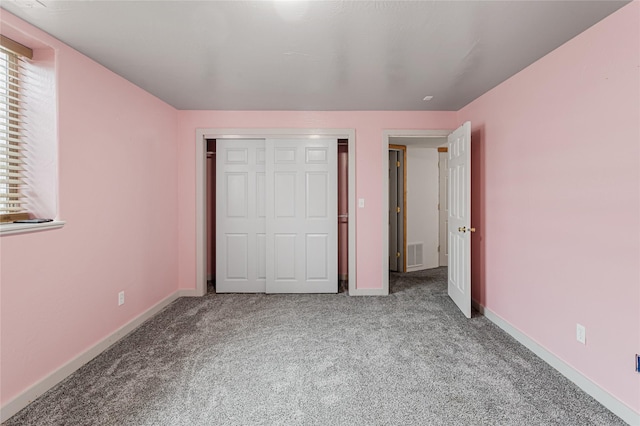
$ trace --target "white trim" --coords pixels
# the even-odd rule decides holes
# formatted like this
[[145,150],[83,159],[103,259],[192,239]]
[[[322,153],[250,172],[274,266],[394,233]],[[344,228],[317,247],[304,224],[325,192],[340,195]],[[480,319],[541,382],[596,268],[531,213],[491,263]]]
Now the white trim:
[[4,223],[0,224],[0,235],[5,235],[20,234],[55,229],[62,228],[66,223],[65,221],[55,220],[50,222],[36,223]]
[[197,128],[196,133],[196,165],[195,169],[196,177],[196,284],[195,295],[200,296],[206,294],[206,232],[206,166],[206,139],[280,138],[309,137],[332,137],[348,140],[348,159],[349,217],[348,223],[349,235],[349,265],[348,269],[349,283],[349,294],[356,290],[356,174],[356,162],[355,129],[304,129],[280,128],[266,129],[238,128],[233,129],[219,128]]
[[382,186],[382,234],[383,238],[382,257],[382,275],[383,279],[382,286],[382,290],[386,295],[389,291],[389,213],[388,209],[389,201],[389,175],[388,177],[389,163],[388,152],[391,137],[404,137],[409,138],[414,137],[441,138],[446,137],[454,130],[383,130],[383,134],[381,147],[382,155],[382,175],[383,179]]
[[348,282],[349,294],[357,289],[356,273],[357,265],[357,248],[356,240],[357,236],[356,231],[357,207],[356,174],[356,137],[354,129],[349,129],[348,136],[348,274]]
[[357,289],[349,290],[349,295],[352,296],[386,296],[389,294],[388,291],[388,286],[387,289]]
[[17,413],[43,394],[65,379],[81,367],[90,361],[127,335],[178,298],[186,295],[189,290],[178,290],[157,303],[97,343],[75,357],[42,379],[25,390],[2,406],[0,410],[0,423],[5,421]]
[[489,309],[473,301],[472,303],[475,309],[500,328],[530,350],[540,358],[588,394],[613,413],[632,426],[640,426],[640,414],[622,402],[561,359],[549,351]]
[[198,291],[194,289],[181,289],[176,292],[177,296],[176,298],[183,297],[201,297],[202,295],[198,293]]

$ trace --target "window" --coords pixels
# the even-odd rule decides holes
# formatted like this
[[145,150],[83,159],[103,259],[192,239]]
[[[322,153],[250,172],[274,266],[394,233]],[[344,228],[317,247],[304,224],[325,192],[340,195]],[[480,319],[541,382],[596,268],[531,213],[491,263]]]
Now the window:
[[32,57],[32,50],[2,36],[0,47],[0,222],[6,222],[28,217],[28,211],[25,196],[25,188],[27,184],[25,173],[25,154],[26,150],[23,132],[25,119],[21,103],[23,96],[23,82],[21,72],[23,62]]
[[[18,234],[62,227],[65,222],[58,219],[57,100],[56,50],[45,42],[15,30],[17,42],[0,34],[0,235]],[[10,223],[16,220],[29,218],[47,219],[46,223]],[[34,51],[18,42],[35,45]],[[3,31],[13,31],[9,25],[3,25]]]

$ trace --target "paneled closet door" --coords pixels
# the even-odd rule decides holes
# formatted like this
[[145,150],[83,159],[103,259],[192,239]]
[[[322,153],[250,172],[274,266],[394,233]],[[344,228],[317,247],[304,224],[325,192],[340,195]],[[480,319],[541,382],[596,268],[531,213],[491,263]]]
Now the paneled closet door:
[[217,184],[216,197],[216,247],[217,251],[216,266],[216,293],[232,292],[265,292],[266,270],[266,250],[265,159],[265,139],[256,140],[218,139],[216,143],[216,180]]
[[266,139],[266,242],[266,293],[336,293],[338,289],[337,280],[337,139]]

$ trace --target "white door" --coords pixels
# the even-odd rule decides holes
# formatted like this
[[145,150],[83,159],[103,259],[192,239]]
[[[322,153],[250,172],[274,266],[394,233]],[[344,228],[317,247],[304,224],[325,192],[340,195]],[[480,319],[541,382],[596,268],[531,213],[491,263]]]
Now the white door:
[[265,292],[266,270],[266,260],[265,171],[265,140],[232,140],[218,139],[216,146],[216,180],[217,184],[216,197],[216,291],[220,293],[229,292]]
[[448,294],[467,318],[471,318],[471,295],[470,274],[471,230],[470,187],[471,147],[470,122],[466,122],[448,136],[448,182],[449,186],[448,207]]
[[337,268],[337,139],[267,139],[266,144],[266,245],[266,293],[334,293],[338,291]]

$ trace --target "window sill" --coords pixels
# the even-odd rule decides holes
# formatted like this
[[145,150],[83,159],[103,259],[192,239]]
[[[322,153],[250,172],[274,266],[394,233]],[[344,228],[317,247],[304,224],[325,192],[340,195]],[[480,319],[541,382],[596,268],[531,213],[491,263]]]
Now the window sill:
[[19,234],[42,231],[61,228],[66,224],[66,221],[55,220],[51,222],[29,224],[19,223],[0,223],[0,236],[15,234]]

